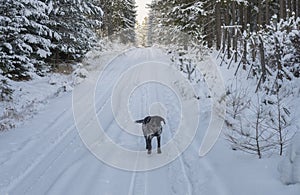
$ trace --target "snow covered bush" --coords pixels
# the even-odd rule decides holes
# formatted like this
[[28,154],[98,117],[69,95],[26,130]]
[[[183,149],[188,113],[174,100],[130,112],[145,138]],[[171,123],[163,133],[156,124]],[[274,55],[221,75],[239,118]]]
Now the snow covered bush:
[[291,143],[288,148],[287,154],[279,165],[280,178],[283,183],[287,185],[299,183],[300,185],[300,141],[299,143],[300,137],[300,133],[298,132],[293,138]]
[[77,68],[74,71],[72,75],[73,79],[74,85],[76,85],[80,84],[83,80],[87,78],[89,73],[88,72],[83,66],[82,64],[78,64]]
[[294,88],[283,88],[274,94],[267,94],[263,91],[259,91],[255,93],[255,85],[250,86],[240,86],[227,88],[227,113],[225,121],[227,126],[225,133],[226,139],[231,143],[233,150],[240,150],[252,154],[256,154],[260,159],[265,155],[271,155],[275,153],[283,155],[287,144],[294,132],[295,121],[293,120],[294,114],[297,111],[293,108],[292,99],[296,97],[291,91],[295,91]]
[[246,72],[242,72],[234,79],[227,81],[227,113],[225,121],[227,126],[225,133],[226,139],[231,143],[233,150],[241,150],[245,152],[258,155],[259,159],[266,155],[270,155],[276,153],[282,155],[291,137],[294,133],[294,128],[295,124],[293,120],[295,109],[293,109],[292,99],[296,97],[294,93],[298,87],[296,84],[278,88],[277,91],[273,91],[269,93],[263,90],[256,91],[255,80],[244,80],[247,74]]
[[196,54],[199,54],[197,48],[193,47],[175,46],[169,51],[169,53],[171,56],[172,61],[176,68],[177,67],[183,73],[184,73],[189,81],[193,81],[199,79],[198,77],[197,79],[196,68],[197,64],[199,61],[198,56],[199,58],[201,57]]
[[[299,68],[299,62],[297,62],[296,50],[295,46],[297,46],[293,43],[300,35],[300,18],[291,17],[286,20],[281,19],[278,23],[276,14],[272,19],[271,24],[267,26],[266,30],[262,34],[263,39],[265,42],[266,56],[266,60],[269,71],[273,71],[279,76],[276,76],[280,79],[284,77],[288,79],[293,79],[294,75],[299,74],[300,69]],[[271,72],[269,74],[273,75]]]
[[10,101],[12,99],[11,94],[12,96],[13,91],[10,87],[6,78],[0,75],[0,102],[6,101]]
[[227,131],[225,132],[226,138],[232,145],[232,149],[236,150],[240,150],[252,154],[256,154],[260,159],[266,153],[275,147],[276,143],[276,134],[268,129],[266,123],[269,119],[268,116],[267,105],[263,103],[264,99],[263,100],[262,94],[257,94],[252,96],[252,97],[248,95],[250,91],[246,90],[238,90],[234,92],[228,92],[229,101],[227,103],[228,108],[227,113],[226,121],[227,127]]

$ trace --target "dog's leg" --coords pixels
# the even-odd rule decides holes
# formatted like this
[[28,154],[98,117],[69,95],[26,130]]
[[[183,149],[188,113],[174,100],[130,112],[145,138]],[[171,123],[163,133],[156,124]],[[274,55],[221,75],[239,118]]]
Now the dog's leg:
[[147,138],[148,148],[148,152],[146,153],[151,154],[152,146],[152,144],[151,144],[153,136],[152,135],[148,135]]
[[147,136],[144,136],[146,144],[146,149],[147,151],[149,147],[148,144]]
[[158,137],[157,135],[157,153],[160,154],[161,152],[160,144],[161,138],[160,134]]

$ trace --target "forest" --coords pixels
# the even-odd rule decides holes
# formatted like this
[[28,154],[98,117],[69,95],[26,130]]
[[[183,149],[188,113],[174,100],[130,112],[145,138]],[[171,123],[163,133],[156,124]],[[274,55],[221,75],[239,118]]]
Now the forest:
[[295,121],[297,113],[297,102],[292,101],[299,95],[300,57],[300,20],[299,16],[300,6],[298,0],[272,0],[256,1],[237,0],[197,1],[176,0],[172,1],[153,1],[150,7],[151,9],[147,23],[149,24],[148,44],[162,43],[166,45],[174,44],[178,47],[167,47],[174,61],[191,82],[202,80],[196,70],[197,63],[213,52],[215,57],[223,71],[228,71],[234,73],[225,78],[227,110],[224,135],[231,145],[233,150],[240,150],[256,155],[260,158],[265,155],[283,154],[290,139],[298,128]]
[[9,81],[26,81],[36,77],[59,71],[63,67],[83,60],[87,52],[96,47],[100,50],[106,47],[100,42],[106,38],[117,39],[124,44],[167,47],[173,61],[192,83],[205,79],[205,75],[199,76],[196,69],[197,63],[211,53],[215,53],[220,66],[235,73],[226,84],[227,107],[226,126],[229,130],[225,133],[234,150],[241,150],[256,154],[261,158],[264,153],[275,152],[282,155],[285,147],[294,131],[293,115],[296,111],[291,99],[296,95],[297,85],[295,81],[300,75],[300,4],[298,0],[199,0],[154,0],[148,5],[149,15],[145,20],[143,34],[147,43],[139,44],[136,29],[136,0],[0,0],[0,101],[11,101],[12,90],[9,85]]

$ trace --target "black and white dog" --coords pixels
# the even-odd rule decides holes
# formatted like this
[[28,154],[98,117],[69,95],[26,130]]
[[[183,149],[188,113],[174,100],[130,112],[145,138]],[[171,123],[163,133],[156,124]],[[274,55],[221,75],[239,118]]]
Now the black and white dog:
[[142,128],[146,143],[146,149],[148,150],[148,154],[151,154],[152,145],[151,142],[153,137],[157,137],[157,153],[161,153],[160,144],[161,135],[162,131],[162,126],[161,122],[164,122],[162,123],[166,124],[164,119],[162,117],[158,116],[148,116],[143,119],[135,121],[137,123],[142,123]]

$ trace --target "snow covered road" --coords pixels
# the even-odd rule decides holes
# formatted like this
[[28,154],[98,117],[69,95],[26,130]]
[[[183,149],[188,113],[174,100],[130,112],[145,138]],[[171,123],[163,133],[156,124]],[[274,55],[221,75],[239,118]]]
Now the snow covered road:
[[[229,194],[224,182],[220,178],[209,160],[198,156],[199,148],[210,119],[210,103],[207,99],[201,103],[199,107],[200,112],[195,114],[200,123],[194,138],[182,155],[173,157],[173,151],[177,152],[185,149],[184,145],[173,148],[171,144],[173,137],[178,134],[177,130],[182,122],[182,103],[174,91],[159,82],[147,82],[134,89],[125,103],[122,99],[125,93],[116,94],[119,104],[116,108],[122,110],[122,106],[129,109],[132,119],[140,119],[150,113],[160,114],[166,117],[167,123],[163,130],[162,143],[162,154],[156,154],[156,139],[153,140],[153,155],[146,155],[144,139],[141,135],[141,127],[127,120],[127,127],[133,127],[127,132],[120,128],[114,117],[124,117],[113,112],[112,103],[113,90],[117,81],[122,84],[122,77],[127,70],[138,64],[154,61],[164,63],[169,63],[168,59],[161,50],[152,48],[140,49],[142,48],[128,51],[118,56],[104,69],[100,67],[92,72],[87,80],[75,89],[76,96],[69,94],[54,100],[40,113],[22,127],[2,134],[0,138],[0,194],[18,195],[23,194],[37,195],[46,194],[68,194],[72,195],[95,194],[138,194],[181,194]],[[95,119],[99,122],[110,139],[119,146],[129,151],[140,151],[138,158],[133,158],[129,154],[128,158],[121,157],[129,167],[136,167],[136,170],[127,170],[116,168],[118,164],[109,164],[100,160],[86,148],[87,143],[83,143],[77,129],[82,130],[81,135],[86,135],[93,140],[93,146],[102,148],[107,146],[102,137],[90,130],[97,129],[94,125]],[[135,75],[129,83],[136,82],[144,77],[159,77],[159,72],[154,68],[148,68],[146,74],[137,70],[133,71]],[[108,159],[115,159],[118,151],[113,149],[105,153]],[[94,93],[90,96],[89,86],[96,82]],[[72,100],[78,105],[77,110],[72,109]],[[145,166],[150,170],[144,171],[138,166]],[[190,99],[192,94],[185,94],[185,98]],[[182,126],[189,129],[187,121]],[[93,106],[94,110],[89,109],[86,105]],[[126,88],[124,81],[120,88]],[[170,79],[176,83],[176,77]],[[157,163],[152,168],[151,163]],[[95,98],[95,105],[91,99]],[[99,74],[103,75],[100,79]]]

